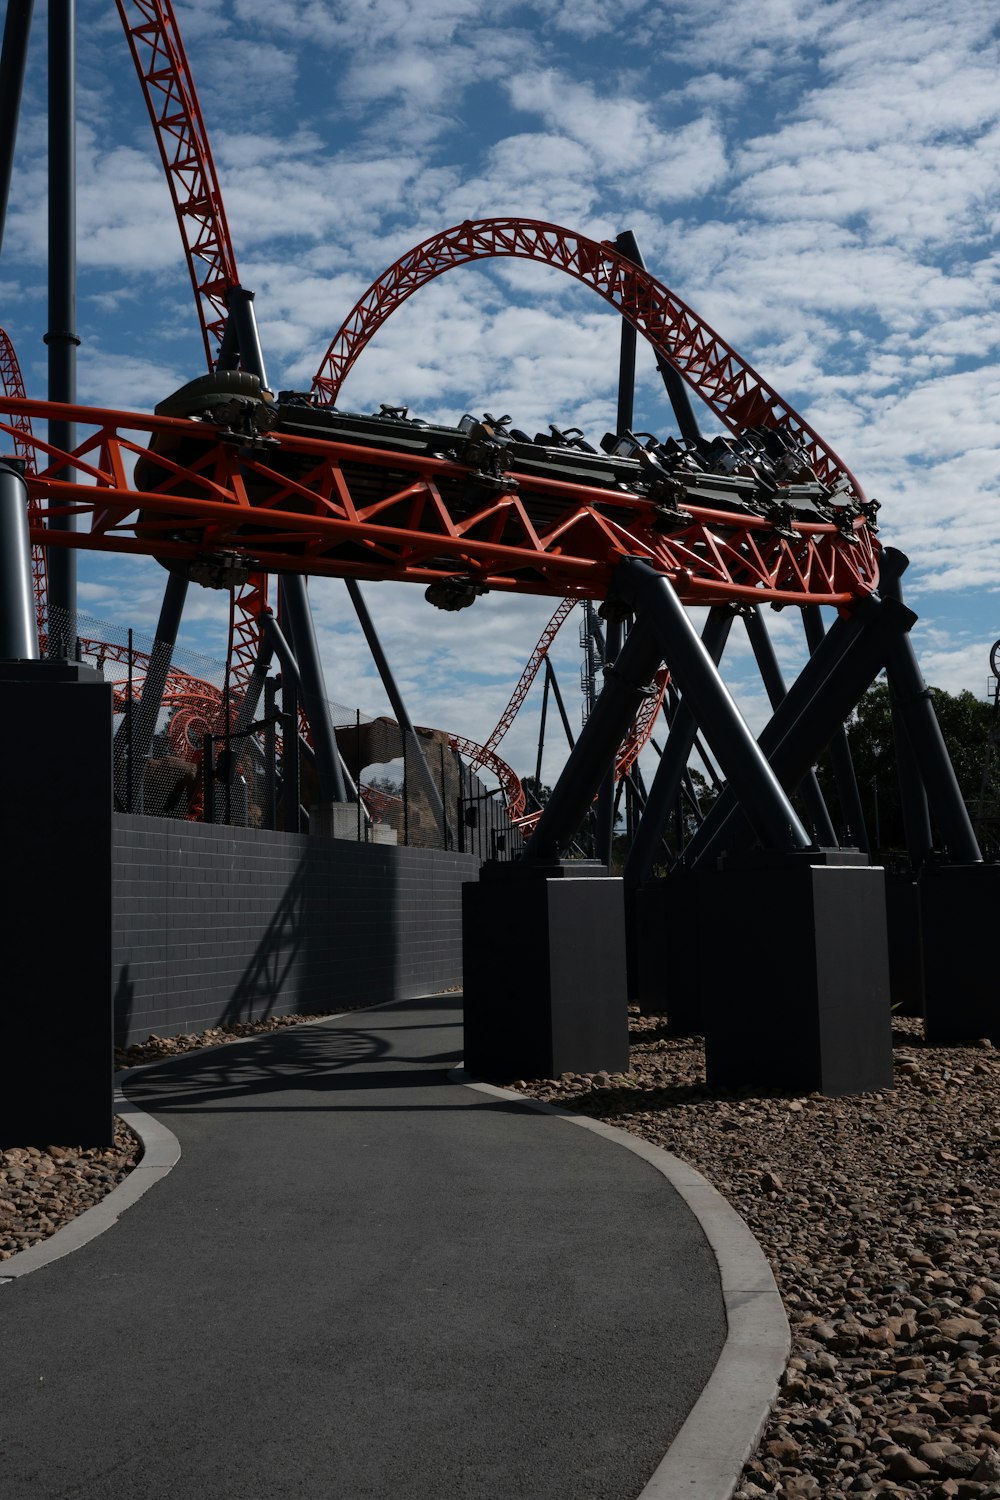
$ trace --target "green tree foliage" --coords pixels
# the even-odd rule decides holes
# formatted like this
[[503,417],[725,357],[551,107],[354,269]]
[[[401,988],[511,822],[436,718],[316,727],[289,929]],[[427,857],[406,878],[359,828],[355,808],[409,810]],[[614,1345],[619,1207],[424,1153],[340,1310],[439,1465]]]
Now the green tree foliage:
[[[905,851],[905,836],[897,770],[897,752],[893,732],[889,691],[886,681],[879,681],[867,692],[846,727],[870,840],[875,843],[878,822],[878,848],[883,852]],[[965,690],[955,696],[937,688],[931,688],[934,707],[962,794],[971,811],[975,813],[990,732],[992,706]],[[827,755],[819,767],[821,784],[838,831],[843,833],[844,821],[839,809],[832,772]]]

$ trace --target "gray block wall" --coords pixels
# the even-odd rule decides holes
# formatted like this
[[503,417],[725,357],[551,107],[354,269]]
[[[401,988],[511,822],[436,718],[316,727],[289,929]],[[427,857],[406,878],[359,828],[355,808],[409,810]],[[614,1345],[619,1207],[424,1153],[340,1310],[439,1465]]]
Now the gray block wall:
[[116,1046],[146,1039],[150,1032],[167,1035],[274,1014],[336,1010],[340,1005],[381,1002],[428,993],[461,984],[461,885],[479,876],[477,857],[424,849],[360,844],[349,841],[116,814],[113,821],[113,960]]

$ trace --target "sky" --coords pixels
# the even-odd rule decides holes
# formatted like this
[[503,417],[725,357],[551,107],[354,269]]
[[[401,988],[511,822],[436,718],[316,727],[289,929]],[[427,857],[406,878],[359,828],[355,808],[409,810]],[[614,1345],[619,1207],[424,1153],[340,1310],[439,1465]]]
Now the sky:
[[[986,696],[990,646],[1000,635],[1000,20],[987,0],[677,0],[544,0],[536,5],[490,0],[202,0],[175,6],[213,149],[243,284],[252,287],[272,386],[307,390],[330,339],[358,297],[403,251],[462,219],[512,215],[549,220],[600,240],[633,229],[649,270],[699,313],[815,427],[881,504],[881,539],[911,557],[905,596],[920,617],[913,638],[928,681]],[[369,412],[386,402],[429,420],[455,422],[465,412],[509,413],[522,429],[579,426],[593,444],[614,424],[620,323],[598,296],[553,270],[497,260],[452,270],[403,305],[362,355],[340,393],[341,408]],[[153,134],[112,0],[79,0],[79,400],[144,411],[205,368],[194,302]],[[490,594],[457,616],[432,609],[414,585],[374,584],[365,593],[413,720],[483,741],[496,723],[556,600]],[[45,4],[38,0],[0,276],[0,319],[18,350],[29,395],[45,398]],[[310,586],[330,698],[373,715],[389,709],[342,583],[317,579]],[[80,610],[149,632],[153,628],[164,580],[155,561],[80,556]],[[186,611],[183,641],[209,656],[225,655],[226,597],[196,588]],[[726,679],[755,730],[768,716],[744,633],[737,626],[723,663]],[[636,427],[666,436],[676,429],[648,348],[639,347]],[[534,772],[541,681],[500,749],[520,773]],[[580,721],[578,610],[552,652],[576,724]],[[804,657],[797,611],[768,616],[788,679]],[[555,777],[565,748],[550,731],[543,776]]]

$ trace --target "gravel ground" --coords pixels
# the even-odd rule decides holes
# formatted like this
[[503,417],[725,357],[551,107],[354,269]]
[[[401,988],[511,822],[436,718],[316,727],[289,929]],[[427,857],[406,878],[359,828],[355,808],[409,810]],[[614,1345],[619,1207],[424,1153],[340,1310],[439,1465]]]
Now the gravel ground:
[[[700,1040],[669,1036],[663,1019],[632,1014],[632,1070],[627,1074],[515,1082],[519,1090],[621,1126],[685,1159],[703,1173],[743,1215],[771,1261],[792,1326],[793,1350],[781,1395],[756,1455],[738,1481],[737,1500],[922,1496],[932,1500],[1000,1500],[1000,1117],[997,1113],[1000,1055],[986,1041],[964,1048],[929,1048],[917,1021],[894,1022],[896,1088],[848,1099],[708,1090]],[[10,1148],[0,1153],[0,1260],[45,1237],[119,1183],[138,1158],[139,1144],[119,1121],[114,1150]],[[317,1017],[283,1017],[184,1037],[150,1040],[115,1057],[121,1068]]]
[[662,1018],[632,1016],[631,1072],[514,1083],[522,1091],[621,1126],[685,1159],[705,1175],[743,1215],[771,1262],[792,1327],[793,1349],[784,1387],[756,1455],[736,1486],[739,1500],[923,1496],[931,1500],[996,1500],[1000,1495],[1000,1120],[997,1113],[1000,1056],[987,1041],[960,1048],[927,1048],[919,1021],[894,1022],[895,1089],[845,1099],[707,1090],[701,1041],[669,1036]]

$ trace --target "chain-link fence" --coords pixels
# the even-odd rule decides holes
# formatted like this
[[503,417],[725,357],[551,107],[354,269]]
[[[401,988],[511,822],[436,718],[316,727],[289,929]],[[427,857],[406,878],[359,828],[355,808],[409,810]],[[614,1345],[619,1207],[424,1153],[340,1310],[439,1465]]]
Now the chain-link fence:
[[391,718],[375,718],[327,699],[349,799],[346,803],[326,803],[308,730],[293,687],[276,674],[264,679],[256,696],[230,682],[224,662],[121,625],[78,613],[71,641],[69,622],[53,612],[48,632],[80,661],[98,668],[113,686],[115,807],[122,812],[299,832],[320,832],[362,841],[454,850],[504,860],[520,852],[520,836],[511,824],[500,789],[489,790],[450,747],[446,732],[423,728],[405,733]]

